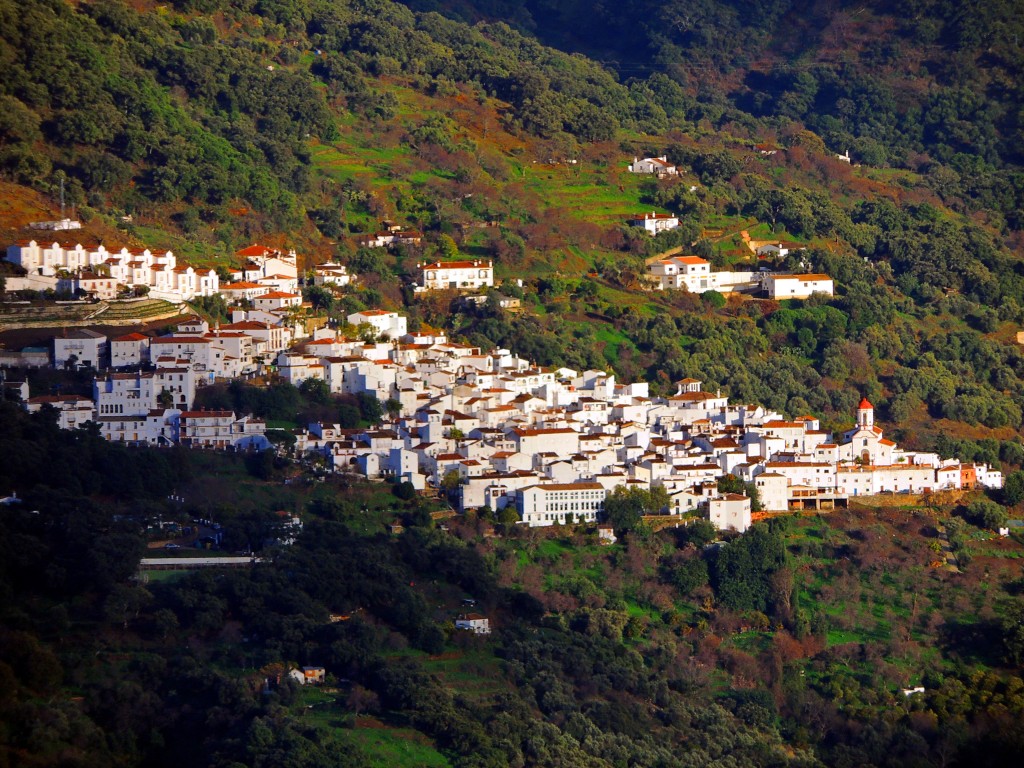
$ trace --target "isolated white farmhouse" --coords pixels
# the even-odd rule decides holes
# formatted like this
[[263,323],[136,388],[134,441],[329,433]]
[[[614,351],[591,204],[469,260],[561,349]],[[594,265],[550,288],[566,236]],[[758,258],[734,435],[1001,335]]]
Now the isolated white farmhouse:
[[641,227],[651,235],[655,235],[661,232],[671,230],[679,227],[679,217],[671,214],[666,214],[652,212],[648,213],[637,214],[628,218],[626,223],[632,226]]
[[633,173],[646,174],[654,174],[660,177],[677,175],[678,171],[675,165],[669,163],[667,156],[661,156],[657,157],[646,157],[641,159],[635,158],[632,164],[628,165],[628,170]]

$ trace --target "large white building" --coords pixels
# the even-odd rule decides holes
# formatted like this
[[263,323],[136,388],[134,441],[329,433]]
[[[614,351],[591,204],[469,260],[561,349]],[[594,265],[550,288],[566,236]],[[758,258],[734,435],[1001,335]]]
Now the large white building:
[[494,286],[493,262],[489,260],[466,260],[462,261],[420,263],[416,266],[421,275],[417,290],[442,290],[446,289],[477,290]]
[[684,289],[692,293],[701,293],[712,290],[727,294],[737,291],[755,291],[760,285],[761,277],[759,273],[747,271],[712,271],[710,262],[698,256],[689,255],[671,257],[652,262],[648,268],[649,275],[654,281],[654,288],[658,290],[675,289]]
[[522,523],[532,527],[581,522],[595,522],[599,514],[603,514],[604,503],[608,493],[604,486],[596,482],[578,482],[576,483],[536,485],[518,490],[516,498],[516,507]]
[[184,410],[191,407],[195,397],[196,379],[191,366],[159,368],[154,371],[141,371],[129,373],[110,373],[105,378],[93,380],[93,398],[98,416],[125,416],[132,415],[143,416],[152,410],[165,407],[173,407]]
[[693,293],[702,293],[708,290],[714,290],[726,294],[738,291],[753,292],[764,290],[771,299],[805,299],[816,293],[834,295],[834,281],[829,276],[822,274],[795,275],[791,274],[779,274],[763,271],[712,271],[710,262],[698,256],[688,255],[670,257],[652,262],[648,267],[648,273],[656,290],[675,289],[685,289]]

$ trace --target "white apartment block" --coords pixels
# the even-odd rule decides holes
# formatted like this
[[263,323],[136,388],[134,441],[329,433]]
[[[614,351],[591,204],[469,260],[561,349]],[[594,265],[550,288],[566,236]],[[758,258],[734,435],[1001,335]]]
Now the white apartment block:
[[102,379],[95,379],[93,385],[93,398],[98,416],[144,416],[151,410],[167,407],[173,407],[183,410],[190,408],[194,400],[196,384],[195,374],[189,366],[168,368],[159,368],[154,371],[127,373],[111,373]]
[[580,482],[564,484],[536,485],[519,490],[516,499],[516,507],[522,523],[531,527],[548,526],[555,524],[571,524],[577,522],[596,522],[599,515],[603,513],[604,505],[608,492],[599,482]]
[[179,440],[181,445],[188,447],[217,448],[223,449],[248,448],[263,450],[269,445],[265,437],[265,422],[248,416],[237,418],[233,411],[186,411],[181,413],[179,423]]
[[130,288],[145,287],[151,297],[178,303],[200,296],[215,295],[218,290],[219,284],[216,272],[210,269],[198,269],[178,263],[172,251],[154,252],[149,249],[126,248],[110,251],[102,245],[85,245],[78,243],[41,242],[34,240],[24,240],[9,246],[7,250],[8,260],[23,267],[32,275],[55,276],[59,273],[70,273],[73,277],[66,287],[97,293],[102,298],[109,298],[110,289],[109,280],[114,280],[116,285]]

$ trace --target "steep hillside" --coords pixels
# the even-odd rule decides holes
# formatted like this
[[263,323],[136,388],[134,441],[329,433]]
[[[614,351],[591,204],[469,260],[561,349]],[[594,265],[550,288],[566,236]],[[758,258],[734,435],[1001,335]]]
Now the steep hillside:
[[[659,393],[685,375],[792,414],[812,412],[841,427],[863,393],[879,404],[903,442],[1018,464],[1024,456],[1019,437],[1024,399],[1020,350],[1014,341],[1024,302],[1011,131],[1014,95],[995,91],[990,124],[951,113],[945,122],[963,141],[907,132],[928,99],[953,94],[927,64],[953,49],[953,26],[940,26],[929,45],[908,45],[887,65],[868,56],[872,38],[898,44],[943,13],[941,6],[922,6],[918,27],[894,25],[883,9],[802,11],[783,2],[764,19],[709,0],[670,24],[683,5],[627,3],[613,13],[599,6],[580,29],[606,27],[622,13],[643,20],[623,34],[646,68],[617,75],[596,62],[548,48],[500,21],[471,26],[391,2],[178,2],[171,5],[0,1],[0,33],[9,65],[3,69],[0,165],[9,180],[52,197],[62,174],[89,236],[168,246],[195,263],[228,264],[235,248],[258,239],[297,246],[310,262],[340,256],[362,277],[358,288],[332,302],[335,314],[380,304],[404,308],[414,321],[442,325],[473,344],[510,346],[544,364],[613,368],[625,377],[649,379]],[[648,257],[679,245],[706,256],[719,268],[756,263],[743,238],[800,241],[811,249],[771,268],[826,271],[837,279],[836,298],[786,304],[640,291]],[[495,259],[498,278],[525,281],[502,288],[525,299],[521,313],[453,305],[453,296],[414,297],[405,287],[418,259],[458,254]],[[356,249],[352,235],[376,229],[383,218],[426,231],[425,246],[389,253]],[[684,226],[653,239],[621,225],[623,216],[640,210],[679,211]],[[680,178],[660,182],[625,172],[628,160],[648,152],[665,153],[683,169]],[[988,89],[1006,82],[1014,57],[979,54],[978,43],[964,43]],[[804,29],[836,21],[847,12],[847,54]],[[536,33],[554,42],[580,10],[569,2]],[[493,3],[473,7],[517,24],[529,4]],[[956,430],[934,428],[940,417],[971,428],[969,445],[954,446]],[[991,153],[973,145],[969,126],[992,134]],[[7,226],[24,226],[30,211],[14,206],[5,214]],[[920,60],[921,82],[901,75],[902,61]],[[855,93],[821,85],[838,72]],[[796,78],[813,96],[797,100],[787,78]],[[730,41],[719,54],[696,31]],[[896,105],[888,112],[862,94],[878,93]],[[837,161],[835,151],[849,146],[858,165]],[[754,149],[766,141],[782,151],[769,156]],[[869,114],[891,126],[887,133],[862,117]],[[868,138],[886,151],[867,152]]]

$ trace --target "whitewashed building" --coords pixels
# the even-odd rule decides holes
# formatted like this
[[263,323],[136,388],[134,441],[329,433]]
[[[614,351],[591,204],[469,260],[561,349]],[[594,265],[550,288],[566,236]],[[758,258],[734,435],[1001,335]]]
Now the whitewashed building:
[[93,330],[81,328],[65,329],[60,336],[54,337],[54,366],[58,368],[69,366],[84,367],[98,369],[105,363],[108,347],[106,336]]
[[466,260],[462,261],[420,263],[416,266],[421,276],[416,290],[422,291],[452,289],[465,290],[477,290],[494,286],[493,262],[489,260]]
[[770,273],[765,276],[765,289],[769,297],[774,300],[795,299],[805,299],[816,293],[819,293],[830,296],[834,295],[834,280],[826,274],[808,274],[792,275],[774,274]]
[[674,215],[654,212],[638,214],[630,217],[626,220],[630,226],[641,227],[651,235],[655,235],[661,232],[671,230],[679,227],[679,217]]
[[634,161],[627,167],[630,173],[645,174],[653,174],[659,177],[673,176],[679,174],[676,166],[668,161],[667,156],[660,156],[658,157],[634,158]]
[[516,508],[522,523],[532,527],[546,526],[579,522],[595,522],[603,511],[604,503],[608,493],[604,486],[596,482],[579,482],[562,484],[536,485],[518,490],[516,498]]
[[346,319],[349,324],[357,327],[364,324],[371,326],[379,337],[391,339],[399,339],[407,334],[407,319],[398,313],[381,310],[364,310],[356,313],[349,314]]

